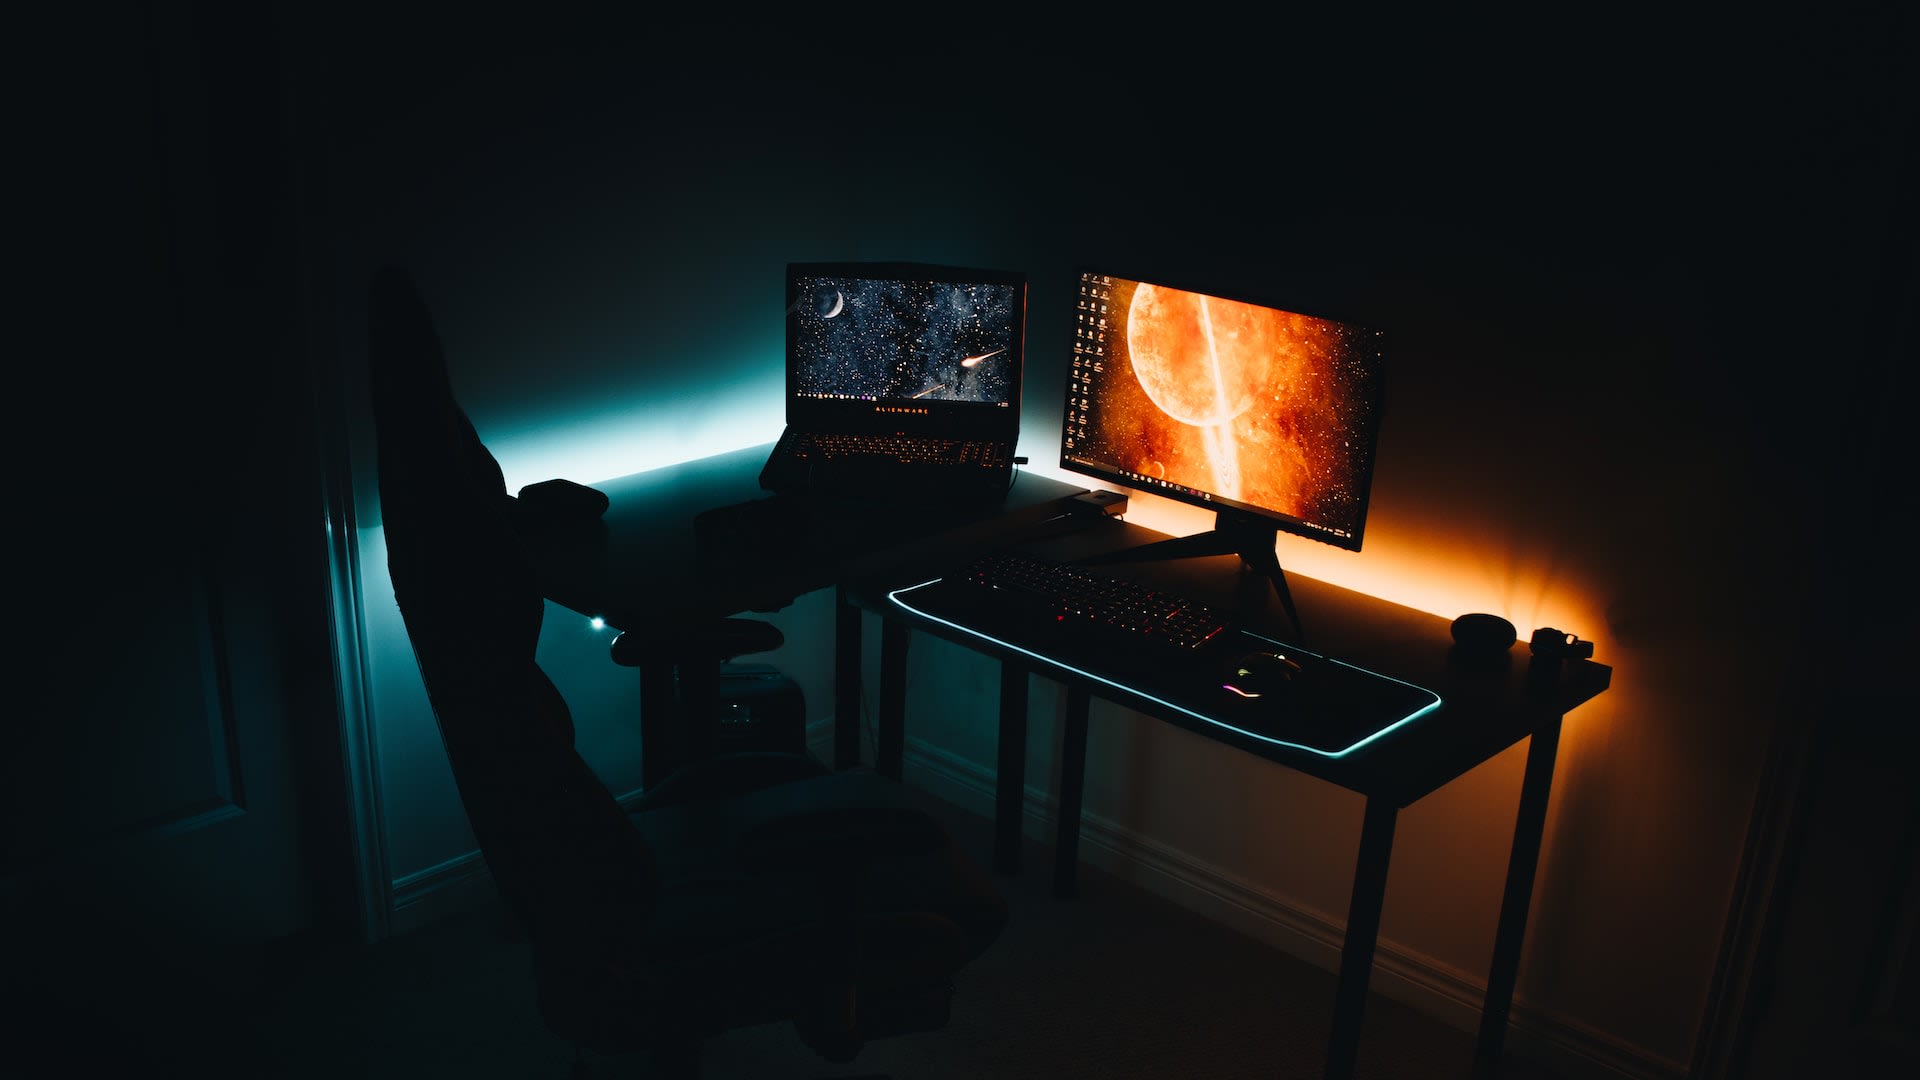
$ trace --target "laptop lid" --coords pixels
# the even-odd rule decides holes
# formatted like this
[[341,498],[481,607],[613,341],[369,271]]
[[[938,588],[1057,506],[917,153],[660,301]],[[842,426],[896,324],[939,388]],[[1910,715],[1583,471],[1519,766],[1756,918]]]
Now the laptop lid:
[[1024,362],[1027,285],[1025,273],[902,262],[796,262],[787,265],[787,350],[786,417],[789,427],[844,433],[905,433],[1017,443]]

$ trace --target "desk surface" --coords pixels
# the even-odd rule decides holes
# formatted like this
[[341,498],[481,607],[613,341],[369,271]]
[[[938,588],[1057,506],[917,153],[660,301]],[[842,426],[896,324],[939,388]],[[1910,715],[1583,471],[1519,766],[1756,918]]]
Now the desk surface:
[[[986,506],[916,506],[887,499],[811,501],[772,497],[758,487],[757,476],[771,443],[638,474],[599,485],[612,503],[600,521],[551,526],[531,534],[544,595],[623,630],[661,619],[776,611],[817,589],[844,585],[855,604],[982,652],[1024,662],[1041,675],[1075,676],[893,605],[886,592],[954,569],[986,547],[1022,543],[1041,554],[1067,559],[1164,539],[1164,534],[1097,514],[1061,528],[1061,504],[1085,488],[1022,472],[1004,502]],[[1612,669],[1589,661],[1568,662],[1550,682],[1529,677],[1527,646],[1516,644],[1507,664],[1488,671],[1463,668],[1451,661],[1450,620],[1290,572],[1287,577],[1311,650],[1433,691],[1443,698],[1441,708],[1339,759],[1243,737],[1121,687],[1099,686],[1097,695],[1361,793],[1405,807],[1607,689]],[[1146,580],[1234,613],[1245,627],[1290,642],[1297,637],[1266,581],[1241,574],[1237,556],[1103,566],[1105,571]]]
[[942,564],[1011,528],[1051,516],[1060,501],[1086,489],[1021,472],[1004,500],[986,505],[919,505],[894,498],[812,500],[773,496],[758,487],[758,474],[771,448],[770,443],[632,475],[597,485],[611,501],[602,519],[581,523],[557,523],[528,531],[544,596],[624,631],[662,618],[717,616],[781,610],[801,595],[855,578],[887,580]]
[[[1451,620],[1296,574],[1286,575],[1311,650],[1438,693],[1441,707],[1337,758],[1269,741],[1195,716],[1194,712],[1217,714],[1221,699],[1218,681],[1198,680],[1185,698],[1162,681],[1149,693],[1093,680],[1093,694],[1369,796],[1380,796],[1403,808],[1522,739],[1608,688],[1612,669],[1586,660],[1535,671],[1525,643],[1517,644],[1504,663],[1490,668],[1463,667],[1452,659]],[[1100,571],[1140,579],[1232,613],[1241,626],[1286,642],[1299,639],[1265,578],[1243,574],[1237,556],[1101,565]],[[873,582],[854,588],[855,602],[914,628],[1025,665],[1042,676],[1089,683],[1084,673],[898,606]],[[1166,539],[1163,534],[1115,519],[1095,519],[1070,533],[1047,529],[1023,547],[1051,558],[1070,559]]]

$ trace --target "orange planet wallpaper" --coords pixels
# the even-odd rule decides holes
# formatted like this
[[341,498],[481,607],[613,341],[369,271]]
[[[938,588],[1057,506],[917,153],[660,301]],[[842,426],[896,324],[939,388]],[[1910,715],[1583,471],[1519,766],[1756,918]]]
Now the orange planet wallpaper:
[[1077,304],[1074,349],[1063,443],[1063,466],[1094,471],[1188,501],[1248,508],[1281,515],[1307,527],[1306,534],[1347,546],[1356,545],[1363,525],[1378,420],[1382,346],[1379,332],[1281,309],[1123,278],[1085,274]]

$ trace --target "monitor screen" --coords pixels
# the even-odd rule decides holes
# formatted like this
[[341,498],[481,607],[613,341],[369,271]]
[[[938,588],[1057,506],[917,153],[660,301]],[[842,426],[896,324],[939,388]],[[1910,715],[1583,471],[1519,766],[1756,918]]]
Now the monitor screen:
[[1232,521],[1292,533],[1353,551],[1361,549],[1382,403],[1384,340],[1379,330],[1175,286],[1101,273],[1081,272],[1075,304],[1060,465],[1069,471],[1216,510],[1222,524]]
[[942,408],[957,405],[1014,410],[1018,404],[1025,323],[1025,278],[1018,273],[906,263],[795,263],[788,266],[788,386],[793,397],[821,402],[895,403]]

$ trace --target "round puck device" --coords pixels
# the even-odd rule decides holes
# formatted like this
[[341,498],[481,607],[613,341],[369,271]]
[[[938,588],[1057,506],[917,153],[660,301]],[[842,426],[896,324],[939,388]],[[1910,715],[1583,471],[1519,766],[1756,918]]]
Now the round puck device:
[[1487,613],[1471,613],[1460,616],[1453,621],[1451,629],[1456,655],[1469,662],[1486,663],[1496,662],[1506,655],[1517,639],[1516,629],[1507,619]]

